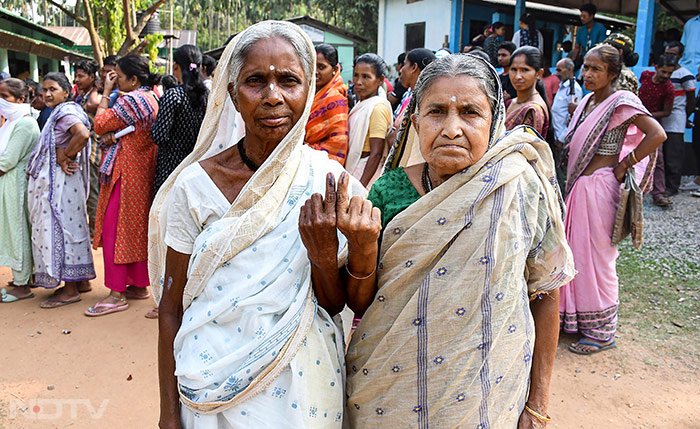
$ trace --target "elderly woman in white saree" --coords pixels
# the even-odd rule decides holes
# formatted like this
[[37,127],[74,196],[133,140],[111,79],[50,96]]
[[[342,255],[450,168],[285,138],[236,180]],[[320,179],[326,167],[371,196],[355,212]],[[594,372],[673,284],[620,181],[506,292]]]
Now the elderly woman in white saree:
[[531,128],[522,126],[505,133],[502,94],[497,73],[486,60],[468,55],[450,55],[432,62],[420,75],[409,110],[426,163],[386,171],[370,190],[369,199],[382,213],[383,232],[376,279],[359,286],[370,299],[358,300],[351,307],[361,319],[347,352],[347,419],[350,427],[489,428],[540,427],[546,426],[550,379],[558,337],[558,289],[575,275],[572,256],[564,235],[561,200],[555,180],[553,160],[547,144]]
[[[343,171],[341,164],[302,144],[315,89],[314,71],[316,54],[312,42],[299,27],[287,22],[267,21],[253,25],[232,40],[223,54],[196,147],[161,187],[152,208],[149,232],[149,270],[156,297],[160,299],[159,367],[161,398],[160,427],[212,428],[235,427],[341,427],[344,414],[344,336],[331,317],[344,307],[346,296],[338,266],[361,258],[337,231],[335,216],[335,183]],[[341,178],[352,194],[365,195],[361,184],[344,173]]]

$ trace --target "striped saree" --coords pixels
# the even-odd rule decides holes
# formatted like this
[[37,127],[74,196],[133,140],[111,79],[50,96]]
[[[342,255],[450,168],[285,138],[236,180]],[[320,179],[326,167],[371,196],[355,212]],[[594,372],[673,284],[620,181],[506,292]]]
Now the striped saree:
[[350,427],[495,428],[515,427],[527,398],[535,335],[534,322],[528,305],[531,300],[568,282],[574,276],[573,259],[564,235],[561,200],[556,185],[552,156],[547,145],[529,127],[520,127],[503,136],[502,118],[494,128],[495,143],[477,163],[457,174],[398,214],[384,229],[378,272],[378,291],[352,338],[346,358],[348,368],[346,417]]

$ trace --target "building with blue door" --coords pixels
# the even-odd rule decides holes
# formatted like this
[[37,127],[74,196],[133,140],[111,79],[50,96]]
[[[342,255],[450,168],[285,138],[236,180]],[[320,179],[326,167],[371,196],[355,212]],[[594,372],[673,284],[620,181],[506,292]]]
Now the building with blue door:
[[509,40],[517,26],[519,18],[524,11],[532,13],[537,19],[537,27],[544,35],[546,56],[554,64],[563,54],[557,50],[557,43],[567,39],[567,28],[571,32],[580,24],[578,7],[590,2],[599,8],[596,20],[606,26],[608,32],[635,25],[631,22],[604,15],[606,13],[636,18],[635,38],[635,49],[641,59],[634,71],[638,74],[647,66],[659,10],[663,8],[667,14],[676,18],[682,23],[699,14],[695,0],[641,0],[619,1],[589,0],[540,0],[533,2],[522,0],[379,0],[377,53],[384,57],[388,63],[393,63],[399,54],[416,47],[423,47],[435,50],[446,46],[453,52],[459,51],[489,23],[500,21],[508,26],[505,39]]
[[[418,47],[423,47],[435,50],[446,47],[453,52],[458,52],[476,36],[482,32],[485,26],[498,21],[506,24],[505,40],[511,39],[521,13],[516,14],[516,0],[379,0],[378,54],[384,57],[388,63],[393,63],[400,53]],[[537,18],[537,28],[543,34],[545,45],[545,57],[551,60],[554,65],[562,56],[561,43],[567,36],[567,31],[572,32],[575,26],[580,25],[580,13],[578,9],[567,8],[528,1],[526,10]],[[603,24],[610,32],[632,26],[631,22],[603,15],[597,15],[597,21]]]

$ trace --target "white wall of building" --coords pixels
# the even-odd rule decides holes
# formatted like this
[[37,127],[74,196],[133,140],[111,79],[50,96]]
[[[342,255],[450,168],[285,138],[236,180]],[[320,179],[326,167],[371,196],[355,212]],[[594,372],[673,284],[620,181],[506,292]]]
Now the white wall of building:
[[378,29],[378,55],[382,56],[389,65],[394,64],[398,55],[405,51],[405,25],[422,22],[426,22],[425,37],[425,47],[434,50],[441,48],[446,35],[450,34],[452,0],[421,0],[409,3],[405,0],[379,0]]

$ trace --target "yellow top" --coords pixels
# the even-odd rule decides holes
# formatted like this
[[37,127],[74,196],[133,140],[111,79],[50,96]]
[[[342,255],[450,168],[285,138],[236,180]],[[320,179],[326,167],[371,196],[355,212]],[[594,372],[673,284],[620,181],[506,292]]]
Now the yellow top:
[[392,111],[383,103],[377,103],[374,108],[370,116],[368,132],[363,147],[363,152],[370,152],[370,144],[369,142],[370,138],[380,138],[385,139],[392,122]]

